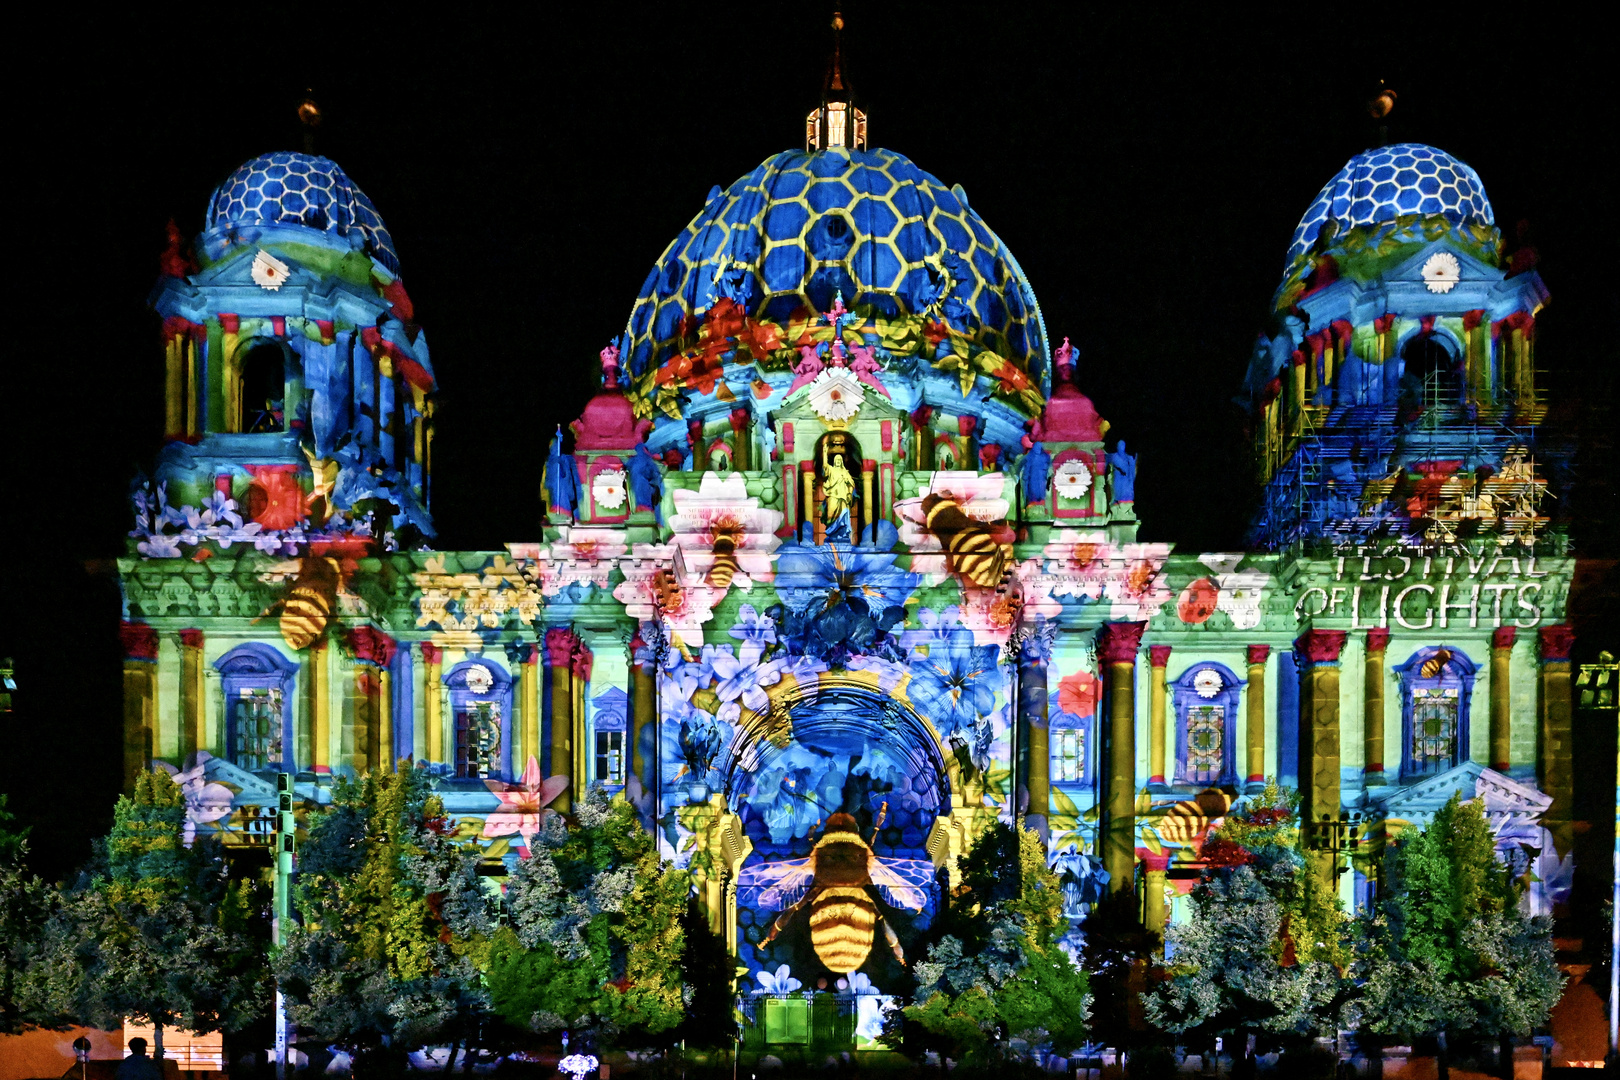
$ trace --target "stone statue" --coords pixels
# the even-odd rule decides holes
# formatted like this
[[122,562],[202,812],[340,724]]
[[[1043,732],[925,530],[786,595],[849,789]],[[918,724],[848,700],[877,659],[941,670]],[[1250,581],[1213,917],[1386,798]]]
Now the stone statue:
[[1046,500],[1051,458],[1040,442],[1033,442],[1024,456],[1021,467],[1021,476],[1024,492],[1024,500],[1026,504],[1040,503]]
[[1113,500],[1117,502],[1134,502],[1134,485],[1137,462],[1137,456],[1128,454],[1126,442],[1121,439],[1115,450],[1107,456],[1113,473]]
[[559,424],[553,439],[545,470],[545,481],[547,492],[548,505],[551,511],[573,515],[576,511],[579,494],[579,480],[573,456],[562,452],[563,435]]

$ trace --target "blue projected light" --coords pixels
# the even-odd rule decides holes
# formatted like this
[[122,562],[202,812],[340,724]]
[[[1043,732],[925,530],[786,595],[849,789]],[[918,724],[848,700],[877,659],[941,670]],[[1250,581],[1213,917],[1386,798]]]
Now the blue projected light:
[[1350,228],[1392,220],[1403,215],[1441,216],[1456,224],[1494,225],[1494,215],[1483,184],[1473,168],[1441,150],[1423,144],[1403,143],[1367,151],[1353,157],[1321,190],[1295,229],[1287,254],[1287,263],[1290,267],[1312,247],[1323,225],[1330,219],[1336,222],[1341,235]]
[[292,152],[278,152],[258,157],[242,165],[216,189],[210,200],[205,228],[209,231],[228,225],[292,224],[317,229],[343,238],[356,230],[363,239],[364,250],[395,273],[399,273],[399,264],[390,234],[373,204],[338,165],[327,158]]

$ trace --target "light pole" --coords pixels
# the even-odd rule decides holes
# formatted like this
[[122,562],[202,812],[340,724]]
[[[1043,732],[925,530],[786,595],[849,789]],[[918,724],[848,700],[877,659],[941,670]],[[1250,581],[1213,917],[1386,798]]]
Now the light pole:
[[[274,914],[272,928],[273,943],[278,949],[284,945],[290,924],[290,881],[293,870],[296,825],[293,807],[293,778],[290,773],[282,772],[277,775],[277,812],[273,854],[275,874],[274,885]],[[285,1080],[287,1073],[287,1059],[289,1036],[285,999],[278,984],[275,999],[275,1047],[277,1080]]]

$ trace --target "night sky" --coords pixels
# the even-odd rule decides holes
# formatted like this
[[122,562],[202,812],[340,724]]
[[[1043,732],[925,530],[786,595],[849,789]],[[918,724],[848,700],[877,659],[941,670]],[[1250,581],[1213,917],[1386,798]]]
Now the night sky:
[[[250,156],[302,146],[293,108],[309,87],[326,113],[316,149],[340,163],[376,204],[391,230],[441,384],[434,503],[441,547],[486,549],[539,537],[539,489],[548,433],[577,416],[599,377],[596,352],[622,328],[649,268],[706,198],[774,153],[801,145],[804,114],[816,103],[830,37],[825,4],[592,5],[510,21],[410,21],[395,9],[267,9],[250,24],[172,7],[168,25],[74,26],[35,36],[26,49],[49,78],[13,90],[8,175],[13,291],[0,411],[5,441],[0,653],[18,660],[18,711],[0,719],[0,789],[35,827],[36,864],[54,876],[75,865],[110,819],[121,729],[117,591],[106,562],[122,552],[129,479],[155,452],[162,422],[162,356],[156,319],[146,307],[169,217],[194,235],[211,189]],[[847,3],[846,64],[876,144],[901,152],[948,185],[960,183],[1030,276],[1055,345],[1067,334],[1080,350],[1079,383],[1141,459],[1137,495],[1143,537],[1198,551],[1238,548],[1252,495],[1235,394],[1256,333],[1263,328],[1293,226],[1324,181],[1377,137],[1362,104],[1380,77],[1399,92],[1389,139],[1432,142],[1476,167],[1508,236],[1525,220],[1554,300],[1536,330],[1550,386],[1589,442],[1612,392],[1616,294],[1610,261],[1616,108],[1598,35],[1590,24],[1539,22],[1524,8],[1496,23],[1483,8],[1344,5],[1342,17],[1309,21],[1295,7],[1251,16],[1231,4],[1194,17],[1166,8],[1135,17],[1087,7]],[[1583,555],[1614,555],[1614,476],[1606,464],[1584,482],[1577,538]],[[1587,462],[1613,462],[1596,442]]]

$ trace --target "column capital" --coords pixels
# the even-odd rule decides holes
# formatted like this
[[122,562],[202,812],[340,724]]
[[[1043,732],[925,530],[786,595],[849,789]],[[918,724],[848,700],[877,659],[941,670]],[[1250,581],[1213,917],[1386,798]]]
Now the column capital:
[[516,666],[533,662],[536,649],[532,643],[521,641],[505,642],[504,650],[510,664]]
[[1143,848],[1137,848],[1137,856],[1146,872],[1166,872],[1172,860],[1171,852],[1163,851],[1156,853]]
[[1103,624],[1097,636],[1098,655],[1105,663],[1121,663],[1134,664],[1141,638],[1146,626],[1146,622],[1121,622]]
[[1154,645],[1149,647],[1150,666],[1154,668],[1165,668],[1172,651],[1172,646],[1166,645]]
[[429,641],[422,641],[418,643],[424,663],[437,664],[442,660],[443,651],[441,647]]
[[1312,666],[1338,663],[1347,635],[1346,631],[1313,629],[1306,632],[1296,639],[1295,650],[1300,661],[1305,665]]
[[356,661],[375,664],[380,667],[387,667],[391,664],[398,646],[392,638],[371,626],[362,625],[345,629],[345,646]]
[[1383,652],[1387,647],[1390,637],[1390,630],[1386,627],[1376,627],[1368,630],[1366,634],[1366,649],[1368,653]]
[[1502,626],[1493,631],[1491,643],[1493,649],[1511,649],[1516,641],[1516,626]]
[[205,638],[204,631],[200,629],[191,628],[179,630],[178,634],[179,640],[182,645],[189,648],[203,648]]
[[1568,662],[1575,637],[1573,628],[1567,624],[1550,625],[1539,628],[1540,655],[1543,663]]
[[126,659],[142,661],[156,661],[158,653],[158,633],[150,624],[125,621],[120,623],[119,634]]
[[1248,666],[1264,665],[1268,660],[1271,648],[1268,644],[1249,644],[1246,651]]
[[545,641],[550,667],[567,667],[571,665],[575,653],[581,643],[580,639],[570,627],[553,627],[546,630]]

